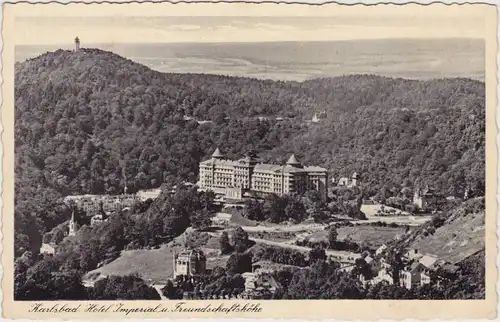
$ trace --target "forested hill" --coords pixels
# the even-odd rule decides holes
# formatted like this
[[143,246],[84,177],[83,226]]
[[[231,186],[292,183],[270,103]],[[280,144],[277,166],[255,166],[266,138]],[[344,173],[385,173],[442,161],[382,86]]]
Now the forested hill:
[[[196,181],[199,161],[211,154],[216,146],[233,158],[253,148],[265,160],[284,161],[292,151],[304,162],[327,167],[334,177],[349,175],[355,171],[361,174],[369,192],[396,193],[404,186],[412,188],[415,182],[428,183],[445,194],[461,193],[467,184],[479,195],[484,191],[484,122],[485,92],[484,83],[467,79],[448,79],[419,81],[363,75],[311,80],[304,82],[280,82],[210,75],[160,73],[109,52],[95,49],[84,49],[78,52],[59,50],[16,64],[15,85],[16,193],[16,214],[51,213],[50,218],[55,217],[54,207],[47,207],[59,196],[74,193],[116,193],[122,190],[126,179],[129,191],[158,186],[168,178]],[[308,124],[305,120],[311,118],[315,112],[326,112],[319,124]],[[214,123],[199,124],[195,121],[183,121],[184,114],[200,120],[212,119]],[[256,116],[284,117],[284,121],[259,121]]]

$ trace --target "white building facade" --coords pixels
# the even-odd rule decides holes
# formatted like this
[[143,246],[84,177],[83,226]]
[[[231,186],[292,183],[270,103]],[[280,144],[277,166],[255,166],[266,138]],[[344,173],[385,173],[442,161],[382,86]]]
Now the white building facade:
[[259,194],[276,194],[281,196],[289,194],[300,193],[310,190],[317,190],[323,200],[326,200],[328,187],[328,174],[326,169],[315,166],[304,166],[292,155],[286,165],[265,164],[257,162],[254,156],[250,155],[235,161],[226,159],[217,148],[210,159],[200,163],[199,184],[200,188],[213,191],[217,193],[223,194],[232,199],[241,199],[245,190]]

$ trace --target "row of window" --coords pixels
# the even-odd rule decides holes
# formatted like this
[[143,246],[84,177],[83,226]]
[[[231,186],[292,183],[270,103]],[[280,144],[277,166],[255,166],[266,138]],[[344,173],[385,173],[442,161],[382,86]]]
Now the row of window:
[[[213,173],[211,172],[220,173],[225,173],[223,174],[229,173],[233,173],[240,176],[244,176],[248,175],[249,171],[245,171],[230,169],[221,168],[211,169],[201,168],[201,172],[204,173]],[[283,175],[287,176],[300,178],[306,176],[304,175],[296,175],[285,173],[286,174],[278,173],[253,172],[255,176],[263,177],[267,177],[271,178],[276,177],[282,177]],[[309,174],[308,177],[311,178],[317,179],[326,177],[326,175],[316,174]]]
[[179,265],[187,265],[190,263],[187,261],[177,261],[176,264]]
[[[252,189],[257,191],[261,190],[270,191],[276,191],[278,192],[282,190],[282,185],[274,185],[263,183],[252,183]],[[203,185],[209,187],[213,186],[222,188],[229,187],[233,186],[232,182],[220,181],[215,181],[215,183],[211,181],[203,182]],[[319,185],[301,185],[297,187],[299,191],[304,190],[304,188],[308,189],[312,189],[319,190]],[[248,187],[248,182],[243,182],[241,183],[236,183],[236,186],[240,186],[244,188]],[[290,190],[294,190],[294,185],[290,184],[285,186]]]
[[[235,178],[235,180],[231,177],[225,177],[217,176],[214,181],[211,176],[208,175],[201,178],[201,184],[208,186],[214,185],[220,187],[227,187],[235,185],[240,186],[247,187],[249,182],[246,176],[243,181],[239,178]],[[281,191],[282,183],[281,181],[273,181],[269,178],[264,178],[258,177],[252,179],[252,189],[257,190],[264,189],[268,191],[273,190]],[[289,180],[291,181],[285,181],[285,186],[291,188],[295,185],[299,187],[319,190],[319,183],[317,180],[307,181],[302,180],[297,181]]]

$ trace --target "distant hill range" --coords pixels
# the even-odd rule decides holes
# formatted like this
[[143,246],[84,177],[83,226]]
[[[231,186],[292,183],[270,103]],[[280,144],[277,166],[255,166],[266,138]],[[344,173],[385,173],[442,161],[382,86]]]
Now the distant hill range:
[[[16,201],[28,199],[43,188],[48,187],[61,196],[73,193],[120,193],[126,183],[131,193],[143,188],[157,187],[166,180],[179,179],[196,182],[199,162],[210,155],[217,145],[229,157],[236,157],[250,150],[257,151],[263,160],[281,162],[292,152],[304,163],[327,167],[333,177],[350,176],[354,171],[360,174],[360,183],[368,194],[383,193],[389,196],[398,192],[403,186],[412,187],[416,181],[429,184],[445,195],[461,195],[467,185],[478,195],[484,194],[485,134],[485,90],[483,82],[462,78],[421,81],[365,75],[355,75],[296,82],[287,82],[198,74],[161,73],[110,52],[94,49],[83,49],[78,52],[57,50],[15,65]],[[315,112],[322,112],[317,123],[309,123]],[[199,124],[196,120],[210,120],[214,122]],[[196,119],[185,120],[185,115]]]

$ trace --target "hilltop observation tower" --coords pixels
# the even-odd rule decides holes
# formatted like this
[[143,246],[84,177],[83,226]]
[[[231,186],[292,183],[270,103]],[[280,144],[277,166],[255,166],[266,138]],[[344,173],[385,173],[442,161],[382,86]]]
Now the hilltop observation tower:
[[75,43],[75,52],[78,52],[80,49],[80,41],[78,37],[79,36],[77,36],[74,41]]

